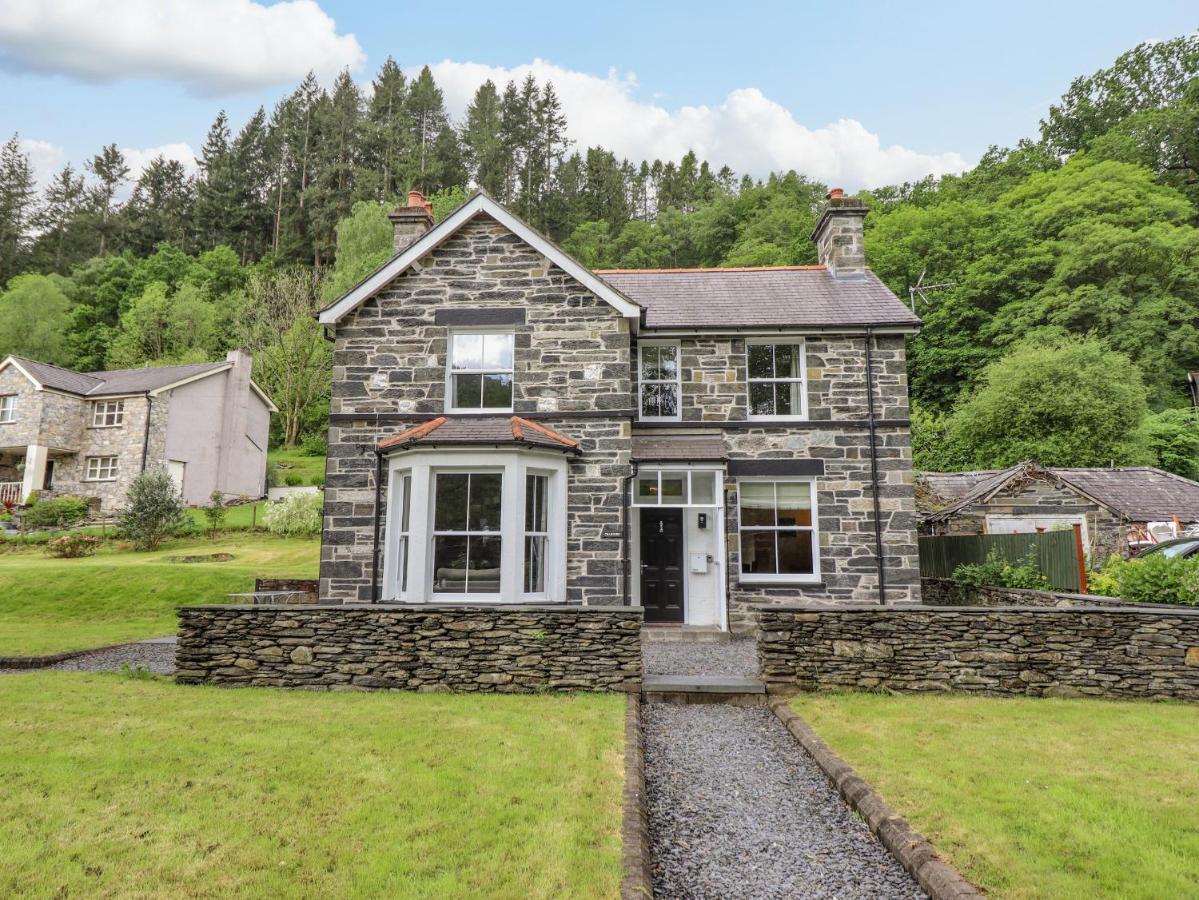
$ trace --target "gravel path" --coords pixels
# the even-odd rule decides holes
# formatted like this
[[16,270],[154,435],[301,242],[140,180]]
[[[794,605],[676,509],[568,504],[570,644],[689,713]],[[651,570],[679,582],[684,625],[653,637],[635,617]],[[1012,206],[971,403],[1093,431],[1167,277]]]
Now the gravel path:
[[756,677],[758,673],[756,641],[751,637],[737,637],[730,640],[714,642],[682,641],[643,641],[643,662],[646,674],[669,675],[719,675]]
[[[172,674],[175,669],[175,640],[171,638],[132,643],[75,657],[48,667],[49,670],[94,672],[105,671],[120,671],[123,665],[128,665],[132,668],[141,667],[154,674]],[[4,669],[0,672],[23,672],[44,671],[48,669],[32,670]]]
[[673,898],[754,898],[919,898],[925,895],[853,814],[790,735],[767,709],[724,706],[649,704],[643,707],[647,785],[655,897]]

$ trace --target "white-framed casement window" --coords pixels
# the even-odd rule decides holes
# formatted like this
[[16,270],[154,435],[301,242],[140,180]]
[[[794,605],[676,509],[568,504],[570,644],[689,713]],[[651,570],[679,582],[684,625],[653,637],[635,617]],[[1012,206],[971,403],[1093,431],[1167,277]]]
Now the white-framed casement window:
[[744,583],[764,582],[817,582],[820,577],[815,481],[810,479],[738,479],[740,567],[739,579]]
[[511,411],[513,406],[514,332],[454,331],[449,334],[447,369],[447,409],[452,412],[495,411],[500,412]]
[[93,418],[92,427],[98,428],[122,426],[124,422],[125,406],[125,400],[102,400],[93,402],[92,407]]
[[681,419],[681,377],[680,346],[678,342],[644,341],[638,345],[639,418],[644,421],[676,421]]
[[16,419],[15,413],[16,407],[16,395],[4,395],[0,397],[0,424],[7,423],[13,423]]
[[386,518],[382,599],[410,602],[561,602],[566,600],[566,459],[560,455],[536,451],[491,451],[444,448],[399,453],[389,461],[389,503]]
[[101,457],[87,457],[85,461],[85,481],[114,481],[117,476],[118,456],[103,456]]
[[807,419],[805,344],[801,338],[785,340],[747,340],[747,378],[749,397],[749,419]]
[[709,470],[694,469],[678,470],[648,468],[640,470],[635,480],[632,501],[634,506],[702,506],[707,507],[720,505],[719,499],[722,495],[721,482],[721,473],[715,469]]

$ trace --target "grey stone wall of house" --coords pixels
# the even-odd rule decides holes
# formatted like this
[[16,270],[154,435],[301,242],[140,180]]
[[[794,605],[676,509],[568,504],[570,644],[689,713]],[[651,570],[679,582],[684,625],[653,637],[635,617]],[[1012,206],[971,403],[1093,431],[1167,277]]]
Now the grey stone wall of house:
[[1199,609],[1153,610],[1101,607],[1047,608],[1023,607],[988,608],[911,606],[890,608],[842,608],[819,610],[795,607],[770,608],[761,610],[758,650],[761,676],[771,690],[891,690],[905,692],[959,691],[1030,696],[1083,696],[1199,700]]
[[446,606],[323,606],[206,606],[181,608],[176,678],[177,682],[245,686],[271,686],[332,690],[394,690],[523,693],[543,691],[635,691],[641,682],[640,609],[626,607]]
[[[373,563],[375,484],[374,446],[381,440],[445,411],[446,354],[450,327],[434,322],[438,309],[524,309],[526,324],[515,326],[514,414],[541,413],[540,423],[578,440],[583,454],[570,462],[568,477],[568,599],[572,602],[599,604],[622,602],[622,540],[613,533],[603,534],[603,524],[619,524],[624,479],[631,473],[629,411],[632,401],[629,327],[618,313],[493,220],[481,216],[422,259],[421,271],[408,271],[340,323],[336,328],[331,412],[334,416],[361,415],[361,419],[329,426],[320,598],[326,602],[370,601]],[[413,414],[413,419],[377,427],[372,418],[375,413]]]
[[42,400],[44,392],[37,391],[32,383],[12,365],[0,372],[0,396],[11,395],[15,397],[14,421],[0,424],[0,447],[24,447],[38,442],[40,431]]
[[1035,476],[1026,480],[1019,480],[1007,486],[986,502],[967,506],[943,523],[935,523],[931,531],[936,534],[969,535],[986,533],[986,516],[1085,516],[1088,535],[1087,554],[1098,564],[1111,555],[1128,556],[1127,534],[1129,523],[1070,488],[1041,477]]

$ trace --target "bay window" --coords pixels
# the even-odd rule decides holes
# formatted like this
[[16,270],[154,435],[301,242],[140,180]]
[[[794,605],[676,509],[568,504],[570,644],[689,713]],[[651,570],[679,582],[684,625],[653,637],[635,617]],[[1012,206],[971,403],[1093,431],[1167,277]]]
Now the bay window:
[[513,399],[513,381],[514,333],[452,332],[449,339],[448,364],[447,405],[451,411],[511,411]]
[[740,565],[740,580],[745,583],[760,582],[799,582],[819,580],[819,569],[815,487],[811,480],[755,480],[743,479],[738,482]]
[[638,346],[639,362],[640,419],[645,420],[680,420],[681,382],[680,345],[676,342],[643,342]]
[[503,473],[477,473],[439,473],[435,475],[434,527],[433,536],[434,577],[433,593],[494,594],[499,592],[502,538],[500,516],[502,501]]
[[747,374],[750,419],[804,419],[807,415],[804,344],[800,339],[791,342],[747,341]]
[[526,478],[525,497],[525,520],[523,593],[527,595],[545,593],[546,550],[549,537],[547,507],[549,476],[540,474],[528,474]]

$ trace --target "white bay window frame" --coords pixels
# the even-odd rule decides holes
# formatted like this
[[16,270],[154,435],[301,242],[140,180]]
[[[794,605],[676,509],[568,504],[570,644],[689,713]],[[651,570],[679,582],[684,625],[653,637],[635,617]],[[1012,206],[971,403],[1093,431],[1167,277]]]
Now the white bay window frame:
[[[566,602],[567,460],[560,454],[528,450],[481,451],[441,447],[434,450],[413,450],[395,454],[387,459],[388,494],[383,539],[382,601],[449,604],[460,603],[493,603]],[[503,473],[501,500],[501,587],[498,593],[438,593],[434,591],[434,540],[436,475],[445,473]],[[525,513],[526,479],[528,475],[547,475],[547,526],[544,591],[524,593]],[[402,531],[404,505],[408,507],[408,531]],[[401,535],[406,535],[406,560],[401,545]],[[402,489],[407,475],[408,492]]]

